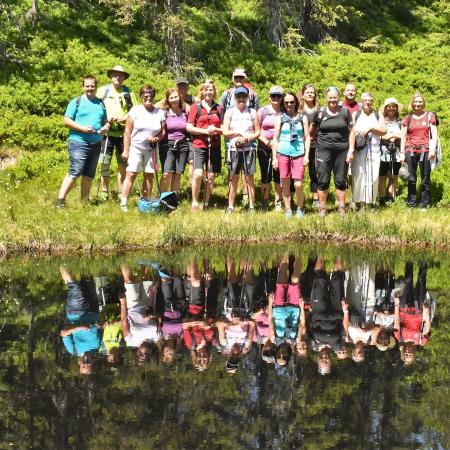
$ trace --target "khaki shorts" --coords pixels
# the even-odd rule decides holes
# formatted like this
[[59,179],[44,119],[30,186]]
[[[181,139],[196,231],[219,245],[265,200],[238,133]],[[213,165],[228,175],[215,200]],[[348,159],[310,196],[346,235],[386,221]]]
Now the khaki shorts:
[[133,173],[143,172],[148,173],[155,173],[154,165],[154,161],[157,157],[156,154],[152,155],[152,151],[149,149],[140,149],[135,147],[131,145],[130,148],[126,171]]

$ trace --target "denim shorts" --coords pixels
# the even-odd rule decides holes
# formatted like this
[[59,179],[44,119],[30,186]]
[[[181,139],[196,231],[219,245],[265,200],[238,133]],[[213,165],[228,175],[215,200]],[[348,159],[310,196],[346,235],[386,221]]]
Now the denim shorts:
[[96,169],[101,149],[101,142],[93,143],[89,143],[73,140],[69,140],[69,159],[70,163],[69,172],[69,177],[76,178],[80,176],[85,176],[92,179],[95,177]]

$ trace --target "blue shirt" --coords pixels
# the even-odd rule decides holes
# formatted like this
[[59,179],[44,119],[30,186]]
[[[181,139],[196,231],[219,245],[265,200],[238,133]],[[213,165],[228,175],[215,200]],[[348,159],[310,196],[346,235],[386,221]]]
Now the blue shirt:
[[[86,97],[86,95],[81,95],[78,107],[77,106],[77,98],[72,99],[68,106],[64,115],[73,120],[78,124],[82,126],[90,126],[96,130],[100,130],[107,117],[105,107],[101,100],[95,97],[91,100]],[[99,134],[90,134],[84,133],[70,129],[69,134],[69,140],[88,143],[96,143],[102,141],[102,136]]]
[[102,336],[102,332],[97,326],[93,325],[87,330],[82,330],[76,331],[69,335],[62,338],[65,347],[69,353],[73,355],[82,356],[89,351],[98,350],[101,344]]
[[290,124],[286,122],[282,124],[278,141],[279,141],[277,153],[287,156],[292,157],[298,157],[303,156],[305,152],[305,148],[303,138],[303,132],[302,117],[296,124],[298,136],[296,140],[291,141],[290,136]]

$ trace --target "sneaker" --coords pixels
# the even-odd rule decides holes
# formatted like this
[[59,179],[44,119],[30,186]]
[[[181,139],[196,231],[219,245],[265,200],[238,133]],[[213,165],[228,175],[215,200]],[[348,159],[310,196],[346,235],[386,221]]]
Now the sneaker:
[[326,207],[322,207],[322,205],[319,209],[319,217],[320,217],[324,218],[327,214],[327,210]]
[[106,202],[109,198],[109,192],[107,191],[102,191],[99,195],[98,197],[100,201],[102,201]]
[[429,206],[424,206],[419,210],[422,212],[427,212],[429,208]]
[[341,217],[344,217],[347,213],[347,211],[345,205],[339,205],[338,208],[338,212]]
[[248,208],[248,213],[253,214],[255,213],[255,209],[253,206]]
[[192,212],[195,213],[199,212],[199,204],[192,204],[191,209]]
[[288,209],[290,210],[286,210],[285,213],[285,217],[288,218],[292,218],[293,216],[292,210]]
[[319,209],[320,205],[320,204],[319,200],[313,200],[312,205],[313,208],[315,209]]
[[234,210],[234,208],[230,206],[226,209],[226,213],[225,211],[226,214],[231,214]]
[[209,204],[207,203],[206,202],[203,206],[203,210],[208,210],[209,208]]
[[304,217],[304,214],[302,210],[301,209],[297,209],[296,214],[296,218],[301,219]]
[[276,201],[278,202],[275,202],[275,211],[277,212],[281,212],[282,210],[282,206],[280,201]]
[[65,199],[62,199],[58,198],[55,203],[55,208],[60,209],[66,208],[65,207]]
[[127,213],[128,211],[128,209],[127,204],[121,204],[120,206],[120,210],[123,212]]

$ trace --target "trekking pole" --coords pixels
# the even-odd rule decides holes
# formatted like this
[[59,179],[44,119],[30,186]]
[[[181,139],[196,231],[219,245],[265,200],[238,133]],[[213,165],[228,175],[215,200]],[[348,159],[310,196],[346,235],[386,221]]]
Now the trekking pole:
[[209,175],[211,171],[211,136],[207,137],[208,152],[208,156],[206,174],[204,178],[203,178],[205,186],[204,191],[203,205],[203,209],[205,209],[206,201],[207,197],[209,193]]
[[371,191],[371,195],[370,202],[372,206],[375,203],[374,182],[373,168],[372,153],[372,141],[373,137],[374,136],[370,135],[369,140],[369,172],[370,178],[369,176],[370,181]]
[[234,174],[235,176],[236,167],[238,162],[238,158],[236,157],[234,162],[232,159],[231,154],[231,150],[229,151],[230,157],[229,176],[228,190],[227,199],[228,203],[231,190],[233,179]]
[[[242,153],[243,157],[244,173],[244,178],[246,183],[246,187],[249,203],[249,208],[250,206],[250,191],[248,179],[248,168],[246,154],[245,155],[246,152],[243,148]],[[247,151],[250,156],[250,152],[254,150],[251,149]],[[252,198],[251,207],[254,207],[253,203],[253,199]]]
[[[102,166],[107,149],[108,143],[109,135],[106,135],[106,138],[104,142],[104,146],[103,150],[101,154],[102,159],[102,163],[100,163],[100,167]],[[99,198],[99,194],[101,183],[102,174],[102,170],[101,168],[100,173],[99,180],[97,188],[96,197],[96,201],[97,203]]]
[[158,194],[160,198],[161,195],[160,186],[159,182],[158,173],[158,165],[156,155],[157,151],[159,151],[159,147],[158,144],[150,144],[151,150],[151,156],[153,164],[153,168],[155,173],[155,178]]
[[207,309],[208,299],[208,287],[207,280],[207,268],[209,269],[209,263],[207,267],[206,260],[204,258],[203,263],[203,271],[204,291],[204,313],[203,315],[205,320],[207,317],[207,313],[208,313]]

